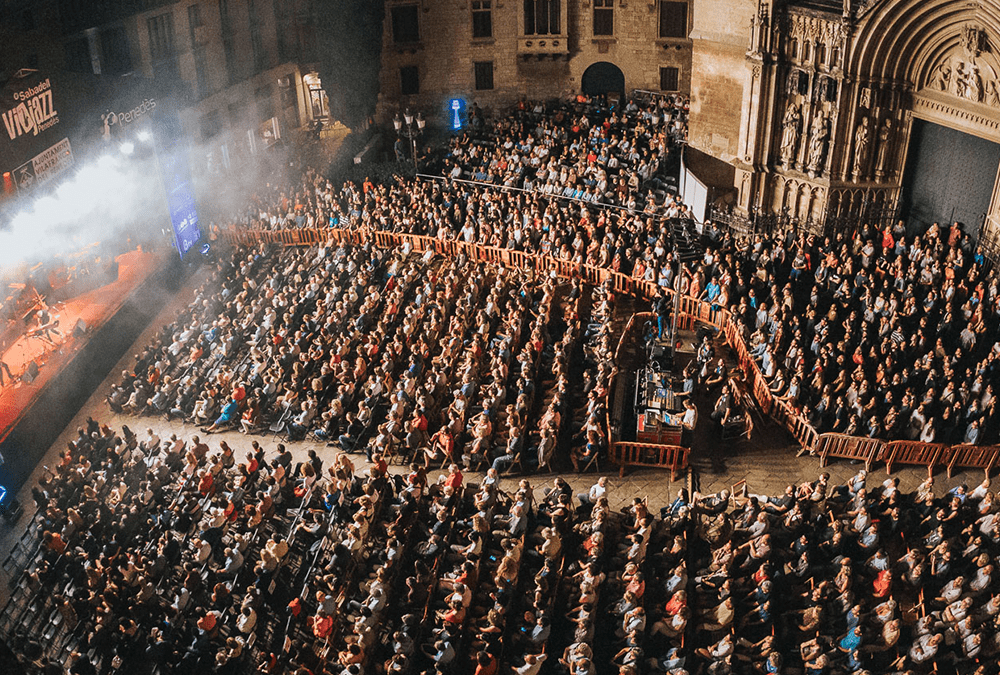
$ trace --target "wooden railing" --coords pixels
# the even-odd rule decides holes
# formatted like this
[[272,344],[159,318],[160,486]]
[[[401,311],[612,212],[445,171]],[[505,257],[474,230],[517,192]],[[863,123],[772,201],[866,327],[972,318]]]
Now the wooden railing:
[[[774,397],[759,367],[750,354],[740,325],[725,308],[713,309],[710,303],[684,295],[680,303],[681,327],[691,329],[696,322],[702,322],[723,331],[741,367],[748,377],[750,389],[762,412],[780,424],[805,448],[820,456],[823,467],[831,457],[864,461],[869,470],[876,461],[884,461],[890,474],[895,464],[927,465],[930,472],[938,465],[947,465],[949,477],[955,467],[991,469],[999,458],[1000,446],[944,446],[903,441],[886,442],[881,440],[827,433],[821,434],[787,401]],[[412,234],[383,231],[305,228],[294,230],[233,229],[221,232],[220,241],[238,245],[281,244],[288,246],[309,245],[363,244],[369,241],[382,248],[408,245],[416,252],[431,251],[452,258],[462,253],[473,260],[547,274],[554,271],[560,278],[580,279],[595,285],[610,281],[614,292],[651,300],[663,291],[672,296],[674,291],[660,287],[652,282],[633,278],[609,269],[560,259],[550,256]]]
[[671,480],[676,481],[682,471],[687,469],[689,451],[686,447],[678,446],[640,443],[634,442],[619,442],[610,447],[609,454],[611,461],[619,466],[620,476],[624,476],[628,466],[637,466],[667,468],[671,469]]

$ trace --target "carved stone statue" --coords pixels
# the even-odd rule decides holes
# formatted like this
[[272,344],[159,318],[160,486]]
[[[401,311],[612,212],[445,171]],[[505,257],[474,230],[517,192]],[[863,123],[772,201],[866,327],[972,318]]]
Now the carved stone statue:
[[864,117],[856,129],[854,139],[854,157],[852,170],[855,180],[860,176],[865,165],[865,161],[867,157],[870,138],[869,118]]
[[790,102],[785,113],[782,125],[783,129],[781,143],[781,161],[786,166],[790,165],[795,155],[798,144],[799,130],[801,119],[801,114],[799,108],[794,102]]
[[1000,106],[1000,90],[995,80],[986,80],[984,90],[985,88],[984,102],[991,106]]
[[786,83],[786,96],[789,98],[798,94],[799,70],[790,70]]
[[964,62],[958,61],[956,62],[953,75],[950,81],[949,92],[960,97],[964,97],[966,79],[967,75]]
[[969,58],[975,59],[984,50],[986,39],[985,31],[980,27],[972,24],[968,24],[963,27],[962,34],[962,46],[965,53]]
[[889,149],[892,130],[892,119],[887,117],[881,124],[878,134],[878,146],[876,158],[876,177],[881,177],[884,173],[887,158]]
[[947,60],[940,63],[934,74],[934,85],[941,91],[948,91],[951,87],[952,70],[950,64]]
[[814,116],[811,127],[809,152],[808,156],[807,169],[810,174],[815,174],[821,171],[825,157],[829,135],[829,131],[828,116],[824,112],[820,111]]
[[979,68],[976,64],[970,63],[966,69],[965,80],[963,90],[963,97],[974,102],[980,102],[982,98],[982,79],[980,75]]

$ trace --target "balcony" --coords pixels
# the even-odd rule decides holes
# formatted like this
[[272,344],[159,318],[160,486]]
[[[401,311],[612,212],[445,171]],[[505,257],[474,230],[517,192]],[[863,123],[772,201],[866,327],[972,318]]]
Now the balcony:
[[555,58],[569,55],[569,42],[566,35],[533,35],[518,37],[518,56],[525,59],[532,58]]

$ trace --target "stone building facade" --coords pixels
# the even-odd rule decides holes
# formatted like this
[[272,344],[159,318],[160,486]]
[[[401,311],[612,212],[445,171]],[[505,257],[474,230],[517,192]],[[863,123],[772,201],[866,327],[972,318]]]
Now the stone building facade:
[[450,101],[457,99],[470,106],[475,102],[484,108],[511,104],[520,98],[539,99],[573,95],[586,88],[688,92],[691,80],[691,9],[687,0],[387,0],[383,37],[379,116],[383,122],[405,108],[420,110],[431,120],[451,118]]
[[[3,15],[13,19],[0,25],[0,78],[23,67],[110,80],[131,74],[147,79],[158,96],[173,98],[186,135],[200,149],[192,159],[196,170],[211,166],[238,169],[244,159],[290,131],[329,116],[327,99],[316,70],[317,46],[311,3],[306,0],[0,0]],[[87,111],[96,130],[102,124],[102,110]]]
[[[1000,176],[997,165],[982,158],[1000,148],[1000,32],[1000,0],[694,0],[679,4],[660,0],[386,0],[379,110],[382,122],[408,107],[431,120],[448,118],[452,101],[489,107],[507,104],[521,97],[540,98],[572,95],[595,84],[587,79],[621,76],[616,88],[679,91],[690,95],[689,145],[723,164],[715,195],[726,193],[734,216],[755,221],[762,217],[816,232],[883,224],[898,217],[917,218],[911,186],[947,182],[948,175],[934,176],[925,136],[943,128],[956,138],[987,142],[986,146],[969,143],[952,165],[963,171],[965,160],[989,184],[977,188],[981,204],[961,215],[968,230],[979,231],[986,248],[1000,250]],[[919,218],[945,220],[962,211],[939,206]],[[962,184],[937,201],[962,201]]]

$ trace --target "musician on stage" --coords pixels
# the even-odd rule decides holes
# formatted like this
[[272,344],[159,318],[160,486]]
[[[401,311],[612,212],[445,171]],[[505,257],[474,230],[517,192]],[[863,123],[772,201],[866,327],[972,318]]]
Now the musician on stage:
[[681,445],[690,448],[694,430],[697,424],[698,414],[695,404],[689,399],[684,399],[684,412],[670,415],[671,423],[682,427]]
[[58,318],[53,319],[47,308],[43,308],[36,314],[38,325],[33,334],[55,346],[56,342],[52,337],[53,334],[61,339],[63,337],[61,332],[57,329],[58,323]]

